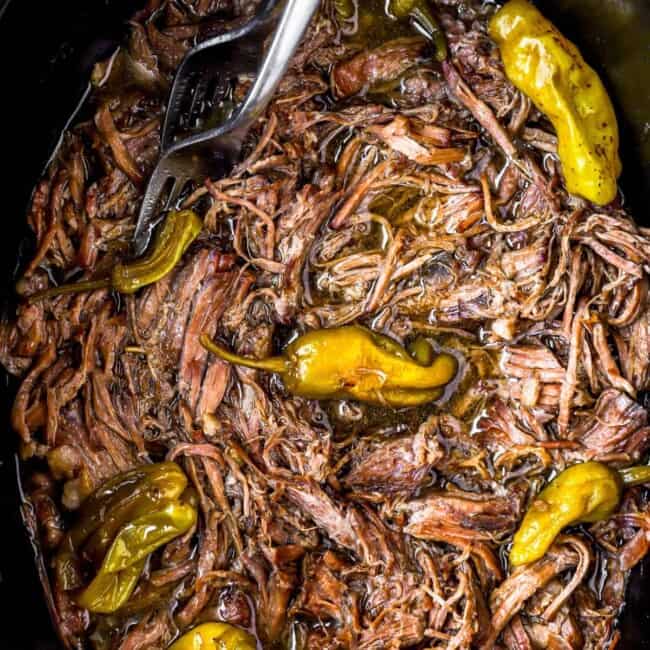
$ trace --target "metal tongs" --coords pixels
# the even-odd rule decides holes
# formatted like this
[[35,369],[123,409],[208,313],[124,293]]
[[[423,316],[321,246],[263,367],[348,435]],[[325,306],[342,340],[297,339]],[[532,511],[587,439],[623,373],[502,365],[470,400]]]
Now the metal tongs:
[[[249,129],[265,110],[286,71],[308,25],[321,0],[266,0],[258,14],[242,27],[202,42],[188,52],[176,73],[162,127],[160,159],[150,178],[143,200],[134,236],[134,252],[139,256],[145,252],[154,229],[166,211],[175,205],[188,182],[223,177],[239,159],[242,145]],[[225,87],[235,76],[255,74],[255,79],[246,97],[230,118],[218,126],[202,130],[193,128],[192,120],[201,123],[197,116],[211,100],[210,94]],[[268,36],[274,35],[266,48]]]

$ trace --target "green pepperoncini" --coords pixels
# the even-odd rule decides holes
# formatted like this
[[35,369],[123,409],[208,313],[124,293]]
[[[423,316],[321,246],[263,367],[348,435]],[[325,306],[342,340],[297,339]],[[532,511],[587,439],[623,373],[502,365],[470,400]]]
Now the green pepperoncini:
[[440,61],[446,59],[448,53],[447,46],[443,33],[433,15],[430,8],[428,0],[390,0],[388,4],[388,11],[396,17],[401,19],[406,18],[410,18],[420,29],[426,36],[432,40],[436,47],[436,58]]
[[171,211],[156,237],[151,250],[145,257],[132,263],[116,265],[110,278],[85,281],[56,287],[37,293],[28,299],[33,302],[46,298],[62,295],[106,288],[111,288],[123,294],[133,294],[143,287],[156,282],[164,277],[174,269],[189,246],[199,234],[202,228],[202,220],[191,210]]
[[188,488],[188,479],[176,463],[166,462],[139,467],[113,477],[87,498],[80,509],[78,523],[66,534],[57,554],[55,565],[59,585],[66,591],[76,590],[83,586],[79,569],[83,558],[98,567],[91,582],[77,594],[76,599],[79,605],[95,613],[111,613],[121,608],[128,600],[136,586],[149,555],[159,547],[191,529],[197,519],[197,508]]

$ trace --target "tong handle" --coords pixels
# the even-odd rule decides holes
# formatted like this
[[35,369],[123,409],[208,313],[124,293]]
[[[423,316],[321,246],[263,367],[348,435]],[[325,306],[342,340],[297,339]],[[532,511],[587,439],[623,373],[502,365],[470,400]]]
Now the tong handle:
[[245,99],[243,104],[235,117],[238,129],[247,130],[262,114],[271,100],[279,84],[286,72],[292,57],[300,43],[308,25],[320,4],[320,0],[286,0],[279,22],[253,85]]
[[[192,94],[196,87],[213,76],[249,73],[257,70],[259,62],[263,56],[263,43],[277,21],[283,0],[264,0],[258,13],[247,22],[229,31],[207,39],[194,46],[186,55],[177,70],[170,91],[161,131],[161,155],[173,149],[185,108],[184,104]],[[259,38],[252,39],[253,34]]]

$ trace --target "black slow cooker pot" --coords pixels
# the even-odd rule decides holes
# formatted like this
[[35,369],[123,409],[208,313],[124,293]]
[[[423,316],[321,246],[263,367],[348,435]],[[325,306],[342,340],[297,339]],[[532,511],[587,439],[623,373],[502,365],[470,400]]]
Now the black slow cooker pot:
[[[0,0],[0,157],[0,291],[5,313],[12,313],[14,279],[22,245],[29,240],[24,215],[31,191],[55,147],[61,132],[84,97],[93,63],[111,53],[125,32],[124,23],[144,0]],[[623,192],[636,217],[643,225],[650,225],[650,0],[538,0],[538,4],[582,50],[586,58],[602,75],[617,106],[622,132]],[[34,549],[22,523],[18,465],[15,458],[16,436],[9,428],[9,412],[16,386],[10,378],[3,375],[4,389],[0,394],[0,428],[3,432],[0,450],[0,650],[55,650],[60,647],[51,625],[34,558]],[[628,589],[628,603],[621,619],[622,638],[617,650],[642,650],[650,647],[650,559],[634,570]]]

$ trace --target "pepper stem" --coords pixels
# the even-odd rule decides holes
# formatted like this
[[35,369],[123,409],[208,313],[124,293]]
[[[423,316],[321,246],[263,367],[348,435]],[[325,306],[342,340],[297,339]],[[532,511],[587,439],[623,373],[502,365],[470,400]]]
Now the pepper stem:
[[112,287],[110,279],[105,279],[84,281],[71,284],[67,284],[52,288],[36,293],[28,298],[28,303],[33,303],[47,298],[56,297],[60,295],[69,294],[108,288]]
[[641,465],[619,470],[619,474],[625,486],[630,487],[650,482],[650,466],[645,466]]
[[202,334],[200,341],[204,348],[211,352],[222,359],[236,365],[283,374],[287,369],[287,361],[282,357],[272,357],[267,359],[259,360],[246,357],[235,354],[223,347],[213,342],[207,334]]

